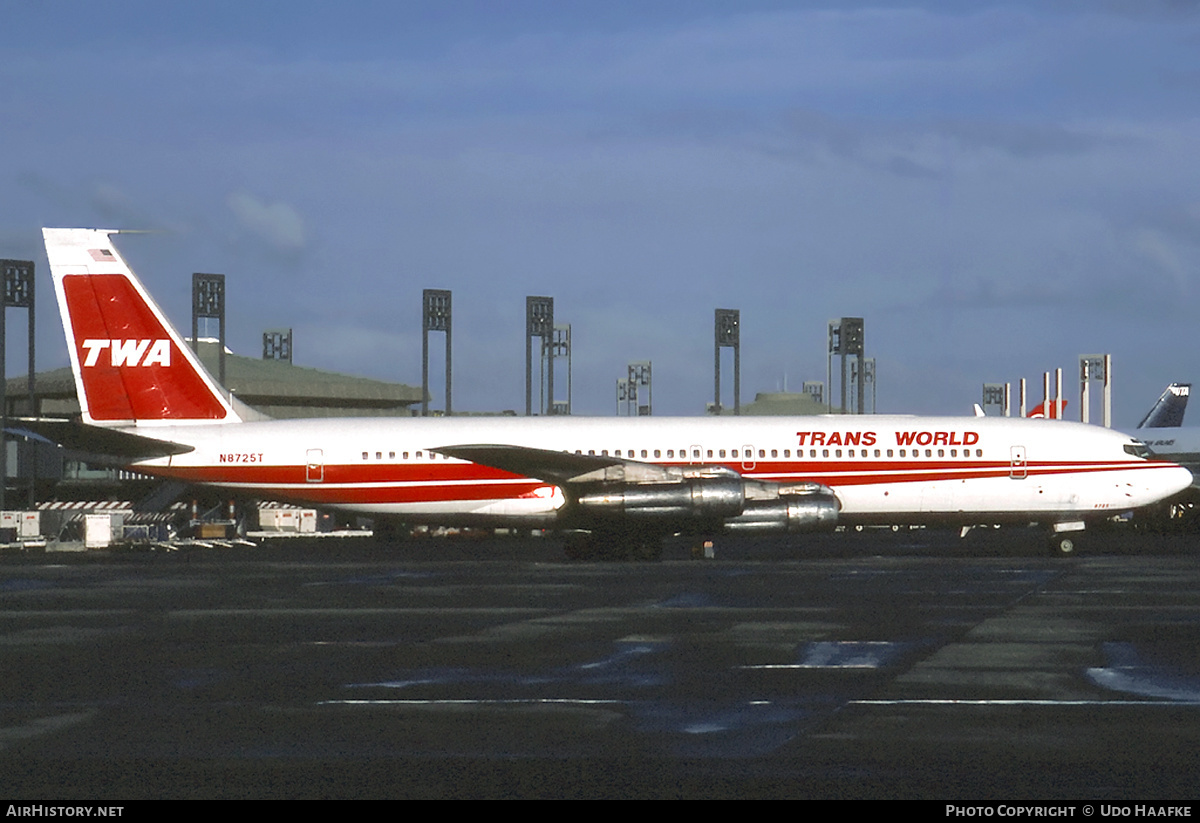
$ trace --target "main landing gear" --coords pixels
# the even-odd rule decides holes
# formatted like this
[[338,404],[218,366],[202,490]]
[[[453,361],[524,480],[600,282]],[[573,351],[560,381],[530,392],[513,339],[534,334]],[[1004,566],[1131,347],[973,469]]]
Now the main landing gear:
[[584,532],[573,532],[566,535],[564,550],[568,559],[587,561],[658,561],[662,559],[664,534],[639,530],[614,528]]

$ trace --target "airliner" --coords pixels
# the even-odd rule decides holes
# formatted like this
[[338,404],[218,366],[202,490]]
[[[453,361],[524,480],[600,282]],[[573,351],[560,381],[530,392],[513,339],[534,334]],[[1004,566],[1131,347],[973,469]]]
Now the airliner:
[[1087,523],[1156,504],[1190,485],[1189,471],[1151,455],[1138,440],[1109,430],[1070,422],[1005,418],[886,416],[631,418],[525,417],[270,420],[246,406],[215,383],[112,243],[117,230],[44,228],[43,232],[81,409],[79,421],[40,426],[67,446],[94,441],[141,473],[191,484],[209,484],[249,498],[287,501],[420,523],[554,529],[568,535],[573,556],[655,558],[668,535],[766,534],[830,530],[839,524],[1039,522],[1047,528],[1055,551],[1070,552]]
[[[1137,428],[1137,434],[1156,457],[1178,463],[1195,472],[1200,470],[1200,427],[1183,427],[1182,423],[1190,393],[1191,383],[1171,383]],[[1194,478],[1194,489],[1189,499],[1195,502],[1200,495],[1200,488],[1196,488]]]
[[1190,394],[1191,383],[1170,383],[1155,404],[1138,425],[1139,429],[1181,428]]

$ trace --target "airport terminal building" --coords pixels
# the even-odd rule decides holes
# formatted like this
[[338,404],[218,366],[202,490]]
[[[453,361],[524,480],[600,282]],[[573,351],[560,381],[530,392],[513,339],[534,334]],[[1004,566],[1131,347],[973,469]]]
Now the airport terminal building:
[[[296,366],[283,360],[257,359],[225,352],[225,385],[240,401],[275,419],[326,417],[409,417],[419,412],[422,395],[420,387]],[[7,445],[6,508],[25,506],[32,490],[34,501],[59,500],[137,500],[149,493],[156,481],[106,465],[102,459],[11,436]],[[68,367],[35,374],[32,409],[26,376],[10,378],[6,386],[6,412],[10,431],[19,427],[18,417],[72,418],[80,413],[72,370]],[[199,357],[211,373],[218,373],[219,350],[216,341],[200,340]]]

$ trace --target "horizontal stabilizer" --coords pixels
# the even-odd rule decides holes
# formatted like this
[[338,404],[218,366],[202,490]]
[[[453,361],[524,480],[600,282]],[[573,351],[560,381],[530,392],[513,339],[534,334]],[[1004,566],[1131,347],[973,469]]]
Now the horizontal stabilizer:
[[75,420],[55,418],[15,418],[8,421],[7,433],[52,443],[72,451],[117,458],[147,459],[190,452],[194,450],[192,446],[112,429],[88,425]]

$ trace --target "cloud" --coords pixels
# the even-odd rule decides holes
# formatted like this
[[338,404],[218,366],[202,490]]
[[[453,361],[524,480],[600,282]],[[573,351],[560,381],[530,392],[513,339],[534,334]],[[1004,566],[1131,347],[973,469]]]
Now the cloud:
[[1143,229],[1136,234],[1135,244],[1138,251],[1154,263],[1164,273],[1168,276],[1177,293],[1175,296],[1184,300],[1188,297],[1189,291],[1187,268],[1175,250],[1162,234],[1151,229]]
[[1034,124],[996,121],[945,121],[937,126],[937,131],[969,151],[996,150],[1018,158],[1029,158],[1080,155],[1106,144],[1137,145],[1133,139],[1102,135],[1053,123]]
[[303,221],[299,214],[291,205],[282,202],[264,203],[245,192],[235,192],[228,197],[227,204],[243,227],[260,239],[279,251],[288,253],[302,250],[306,245]]

